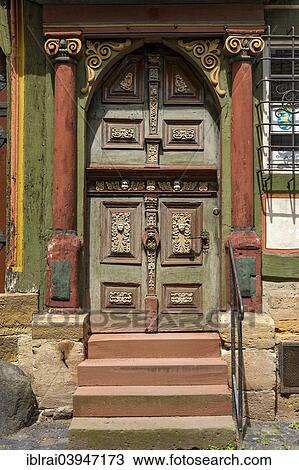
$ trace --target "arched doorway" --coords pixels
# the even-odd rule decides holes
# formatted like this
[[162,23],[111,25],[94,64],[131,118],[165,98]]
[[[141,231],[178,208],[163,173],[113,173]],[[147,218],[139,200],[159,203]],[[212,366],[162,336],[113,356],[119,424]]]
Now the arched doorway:
[[178,55],[164,46],[150,44],[127,56],[114,66],[95,91],[87,115],[87,177],[89,245],[89,265],[88,272],[92,332],[181,331],[195,331],[215,328],[212,315],[218,311],[219,291],[219,212],[218,208],[219,150],[218,113],[211,93],[196,72]]

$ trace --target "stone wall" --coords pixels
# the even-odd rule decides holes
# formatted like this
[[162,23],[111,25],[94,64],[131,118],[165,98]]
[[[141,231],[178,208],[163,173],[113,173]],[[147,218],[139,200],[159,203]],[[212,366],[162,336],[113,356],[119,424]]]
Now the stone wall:
[[[266,314],[261,314],[245,313],[243,324],[244,367],[245,371],[245,383],[244,381],[245,394],[244,415],[252,419],[271,420],[275,419],[276,399],[276,385],[277,381],[276,366],[275,339],[274,322],[270,315]],[[229,367],[229,384],[230,382],[230,360],[231,354],[230,350],[231,346],[230,333],[230,313],[222,313],[220,316],[220,332],[223,348],[223,357],[227,360]]]
[[[299,282],[267,282],[263,281],[263,314],[246,313],[243,324],[244,365],[245,373],[245,415],[251,419],[272,420],[276,417],[289,419],[293,419],[299,416],[299,394],[280,394],[279,362],[279,344],[283,341],[299,341]],[[220,313],[220,332],[223,348],[223,355],[230,367],[230,315],[226,313]]]
[[87,332],[86,316],[69,314],[38,314],[38,294],[0,294],[0,359],[16,364],[31,378],[32,386],[38,402],[39,408],[49,415],[56,413],[65,414],[70,414],[72,409],[72,396],[76,386],[77,366],[84,358],[84,344],[83,339]]
[[[275,349],[278,359],[279,346],[282,341],[295,342],[299,342],[299,282],[264,282],[263,285],[264,300],[263,305],[264,310],[273,320],[275,328]],[[277,373],[277,416],[290,419],[299,417],[299,394],[280,394],[280,380],[279,373]],[[277,358],[277,370],[279,370],[279,364]]]

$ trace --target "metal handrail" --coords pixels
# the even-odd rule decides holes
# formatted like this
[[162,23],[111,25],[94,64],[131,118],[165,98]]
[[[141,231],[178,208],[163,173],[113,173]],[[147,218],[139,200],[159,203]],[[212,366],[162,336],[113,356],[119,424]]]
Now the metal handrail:
[[[229,241],[228,245],[230,262],[230,302],[231,324],[231,373],[232,391],[233,411],[237,425],[239,441],[242,441],[244,433],[243,416],[243,383],[244,369],[243,354],[242,331],[242,324],[244,317],[244,306],[239,284],[235,259],[231,242]],[[237,324],[237,339],[238,361],[238,365],[237,367],[236,354],[236,322]],[[236,373],[238,366],[238,374]]]

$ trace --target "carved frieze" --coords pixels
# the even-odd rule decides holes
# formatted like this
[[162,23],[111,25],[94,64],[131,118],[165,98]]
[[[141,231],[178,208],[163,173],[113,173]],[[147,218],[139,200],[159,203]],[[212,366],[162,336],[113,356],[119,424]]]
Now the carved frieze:
[[149,112],[150,118],[150,134],[152,135],[156,135],[157,133],[158,117],[158,84],[156,83],[150,83],[149,88],[150,103],[149,101],[150,108]]
[[157,221],[158,199],[155,195],[151,196],[147,195],[145,198],[145,206],[146,226],[143,238],[143,242],[147,257],[147,295],[156,295],[156,264],[157,252],[160,241],[160,239],[157,227]]
[[153,180],[142,181],[123,179],[121,180],[98,180],[89,182],[89,190],[99,192],[161,192],[165,193],[182,192],[191,192],[202,193],[217,190],[217,184],[213,182],[184,181],[176,180],[171,181],[163,180],[165,181]]
[[219,39],[211,39],[204,40],[204,39],[189,41],[181,40],[181,38],[178,42],[178,46],[193,55],[195,59],[203,69],[209,73],[210,80],[218,95],[222,97],[226,95],[226,91],[220,87],[220,63],[221,49]]
[[203,121],[199,121],[192,120],[188,121],[172,120],[164,120],[163,125],[163,149],[199,150],[203,150]]
[[96,77],[96,71],[100,71],[106,61],[110,59],[113,53],[118,53],[126,49],[131,46],[132,42],[129,38],[127,40],[120,42],[112,40],[110,41],[97,41],[93,42],[89,41],[86,42],[85,55],[85,61],[86,81],[85,85],[81,90],[82,93],[87,93],[91,85],[94,81]]
[[192,247],[191,232],[191,214],[183,212],[179,213],[174,212],[172,215],[172,250],[174,254],[186,254],[190,253]]
[[102,148],[123,148],[137,148],[142,149],[144,144],[143,143],[143,121],[140,119],[131,120],[127,119],[112,119],[104,118],[102,122]]

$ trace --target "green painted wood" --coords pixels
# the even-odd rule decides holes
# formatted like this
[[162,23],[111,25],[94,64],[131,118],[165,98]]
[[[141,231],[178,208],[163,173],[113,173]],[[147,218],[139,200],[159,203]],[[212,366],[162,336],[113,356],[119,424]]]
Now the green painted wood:
[[299,280],[299,255],[283,255],[267,254],[263,254],[262,259],[263,273],[263,277],[265,278],[289,279]]
[[70,261],[66,260],[60,260],[58,261],[52,261],[52,267],[51,290],[51,298],[54,300],[59,300],[66,301],[70,299],[71,275],[71,265]]
[[242,297],[253,297],[256,293],[256,257],[241,257],[236,260],[236,264],[239,282]]

